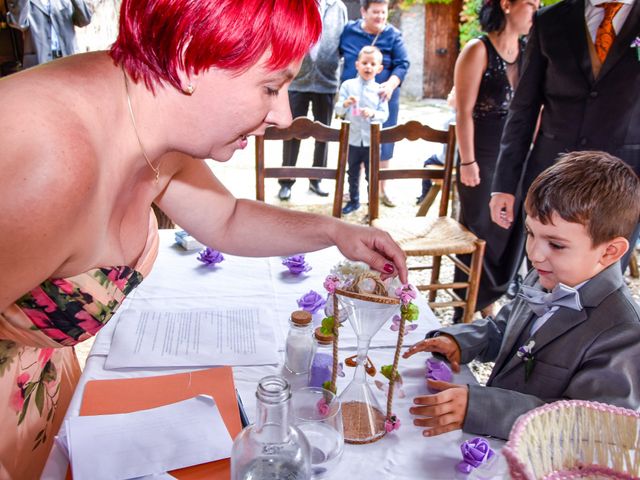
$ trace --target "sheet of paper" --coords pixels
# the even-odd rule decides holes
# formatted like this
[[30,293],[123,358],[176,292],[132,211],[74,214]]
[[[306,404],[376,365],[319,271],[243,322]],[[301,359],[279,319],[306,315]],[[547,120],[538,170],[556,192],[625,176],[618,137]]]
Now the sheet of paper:
[[147,475],[162,474],[170,470],[217,460],[231,456],[232,440],[213,398],[206,395],[199,395],[188,400],[152,409],[123,414],[70,417],[67,426],[67,437],[74,480],[107,480],[130,479]]
[[119,319],[106,363],[104,368],[111,369],[131,367],[180,367],[230,365],[254,365],[277,364],[279,359],[273,326],[263,319],[270,318],[258,308],[240,308],[223,310],[160,311],[138,311],[130,309],[124,312]]

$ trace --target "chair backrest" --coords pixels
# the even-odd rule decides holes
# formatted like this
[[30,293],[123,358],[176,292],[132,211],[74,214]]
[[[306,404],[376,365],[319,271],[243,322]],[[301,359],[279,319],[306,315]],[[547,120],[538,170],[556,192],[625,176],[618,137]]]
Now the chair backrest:
[[[456,141],[455,130],[455,124],[450,124],[448,130],[436,130],[417,121],[410,121],[404,124],[382,129],[379,123],[371,123],[369,185],[369,223],[379,217],[379,180],[420,178],[421,179],[442,180],[441,198],[439,208],[439,216],[447,216],[450,193],[451,193],[454,164],[455,145]],[[423,168],[407,169],[380,169],[380,144],[396,142],[403,140],[413,141],[422,140],[430,142],[446,144],[444,166],[428,166]]]
[[[265,189],[264,184],[265,178],[295,178],[330,179],[336,181],[332,213],[333,217],[340,217],[348,150],[349,122],[343,121],[339,129],[329,127],[319,122],[313,121],[306,117],[297,117],[288,128],[280,129],[273,127],[267,127],[264,136],[256,136],[256,200],[265,201]],[[338,142],[338,160],[336,168],[320,167],[265,167],[264,150],[264,140],[289,140],[296,139],[301,140],[313,137],[316,141],[325,142]]]

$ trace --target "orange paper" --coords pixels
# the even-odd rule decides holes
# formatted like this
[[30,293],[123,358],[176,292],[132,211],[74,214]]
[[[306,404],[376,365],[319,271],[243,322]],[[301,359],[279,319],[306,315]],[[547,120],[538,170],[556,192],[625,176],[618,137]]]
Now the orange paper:
[[[189,399],[199,394],[205,394],[213,397],[232,439],[242,430],[231,367],[219,367],[186,373],[149,377],[122,379],[96,380],[87,382],[80,411],[80,416],[126,413],[153,408]],[[217,461],[172,471],[169,473],[179,479],[189,480],[212,479],[230,479],[230,459],[224,459]]]

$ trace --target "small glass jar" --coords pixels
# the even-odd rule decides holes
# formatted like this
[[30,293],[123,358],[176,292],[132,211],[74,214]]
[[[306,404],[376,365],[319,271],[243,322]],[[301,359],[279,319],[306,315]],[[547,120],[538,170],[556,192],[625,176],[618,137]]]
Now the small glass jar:
[[285,353],[285,366],[288,371],[297,375],[304,374],[308,374],[315,349],[315,343],[312,334],[312,316],[309,312],[302,310],[292,312],[290,319],[290,329],[286,340]]
[[260,480],[279,479],[306,480],[311,478],[311,451],[307,438],[292,422],[293,416],[290,410],[291,389],[286,380],[278,376],[267,376],[260,380],[256,393],[257,403],[256,422],[244,428],[234,441],[231,454],[231,480]]
[[324,388],[324,383],[331,380],[333,361],[333,334],[322,334],[320,327],[315,329],[314,336],[316,347],[310,370],[309,379],[309,387],[315,387]]

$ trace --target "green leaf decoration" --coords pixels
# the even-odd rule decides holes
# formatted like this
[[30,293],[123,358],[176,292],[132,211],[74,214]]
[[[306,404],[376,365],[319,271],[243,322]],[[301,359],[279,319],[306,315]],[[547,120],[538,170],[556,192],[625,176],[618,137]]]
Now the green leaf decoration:
[[325,381],[322,386],[323,388],[332,392],[335,394],[336,394],[336,388],[333,386],[332,385],[331,381]]
[[413,303],[409,303],[401,306],[401,315],[404,320],[410,322],[416,321],[419,316],[419,308]]
[[334,317],[332,316],[328,316],[330,317],[326,317],[322,320],[321,325],[320,332],[325,335],[329,335],[333,334],[334,322]]

